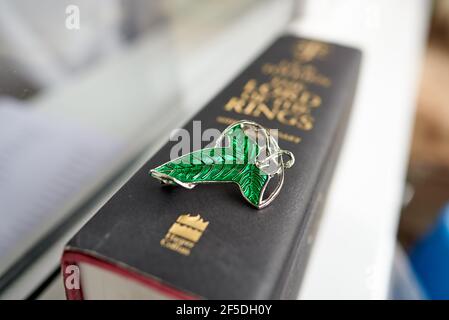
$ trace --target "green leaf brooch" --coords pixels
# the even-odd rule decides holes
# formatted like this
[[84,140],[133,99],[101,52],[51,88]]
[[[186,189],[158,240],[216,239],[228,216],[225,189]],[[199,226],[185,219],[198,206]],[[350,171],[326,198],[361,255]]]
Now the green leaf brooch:
[[[281,190],[284,180],[284,170],[293,166],[295,160],[293,154],[289,151],[280,149],[275,137],[266,128],[252,121],[243,120],[234,123],[225,129],[217,139],[214,147],[201,149],[182,156],[159,166],[149,173],[164,184],[179,185],[188,189],[192,189],[198,184],[231,182],[238,185],[242,194],[246,200],[258,209],[266,207],[274,200]],[[264,194],[271,179],[278,179],[276,186],[265,199]],[[288,156],[288,160],[284,162],[283,156]]]

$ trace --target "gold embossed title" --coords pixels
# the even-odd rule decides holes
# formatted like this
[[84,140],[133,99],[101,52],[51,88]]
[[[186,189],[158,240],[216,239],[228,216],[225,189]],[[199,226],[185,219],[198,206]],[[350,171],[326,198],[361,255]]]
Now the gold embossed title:
[[[261,117],[306,131],[313,129],[314,123],[313,110],[322,105],[322,97],[307,88],[311,84],[326,88],[332,85],[331,79],[319,71],[311,62],[325,59],[331,51],[331,45],[315,41],[303,40],[294,44],[291,59],[283,59],[277,63],[267,63],[262,66],[261,72],[269,77],[268,81],[262,82],[252,78],[246,82],[240,95],[231,98],[224,107],[226,111],[257,118]],[[300,137],[280,132],[278,138],[296,143],[300,142]],[[232,123],[235,119],[224,117],[218,117],[216,121],[226,124]]]

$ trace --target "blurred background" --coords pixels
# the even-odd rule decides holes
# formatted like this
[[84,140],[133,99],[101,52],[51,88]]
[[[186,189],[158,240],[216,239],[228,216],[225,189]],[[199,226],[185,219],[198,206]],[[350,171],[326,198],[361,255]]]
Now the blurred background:
[[422,68],[422,73],[418,96],[417,107],[410,156],[407,179],[409,183],[408,193],[410,197],[409,202],[403,212],[400,226],[399,235],[402,244],[408,248],[428,230],[449,198],[449,94],[448,90],[449,78],[449,1],[440,0],[435,2],[433,17],[430,26],[428,42],[425,57]]
[[428,298],[448,299],[448,266],[449,253],[448,249],[449,205],[449,93],[448,89],[449,79],[449,1],[438,0],[433,3],[432,18],[430,22],[427,46],[423,63],[419,89],[416,113],[407,174],[407,185],[405,191],[405,201],[401,216],[398,234],[400,242],[406,250],[412,254],[412,262],[424,287],[429,286]]
[[[363,51],[362,71],[350,126],[331,189],[300,298],[355,298],[359,299],[414,298],[449,298],[449,256],[449,219],[443,209],[449,200],[449,0],[409,0],[280,0],[96,0],[0,0],[0,219],[0,298],[64,298],[57,269],[63,245],[84,222],[166,141],[171,130],[183,124],[278,36],[286,33],[354,46]],[[435,287],[434,282],[448,285]],[[428,274],[439,275],[430,280]]]

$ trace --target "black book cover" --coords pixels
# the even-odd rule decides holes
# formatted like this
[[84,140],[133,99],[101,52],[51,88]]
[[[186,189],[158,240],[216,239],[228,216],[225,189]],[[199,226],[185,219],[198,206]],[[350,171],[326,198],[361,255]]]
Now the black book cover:
[[[234,121],[245,119],[255,121],[268,128],[279,129],[279,147],[292,151],[297,159],[295,165],[287,171],[283,188],[272,204],[261,210],[255,209],[243,199],[236,184],[199,185],[191,191],[180,187],[164,187],[149,174],[150,170],[168,161],[172,147],[178,142],[169,142],[137,172],[69,242],[62,259],[63,274],[67,277],[66,267],[82,262],[94,264],[130,278],[171,297],[180,298],[233,299],[262,299],[295,298],[306,266],[321,208],[345,130],[356,87],[361,57],[359,50],[334,44],[291,36],[282,36],[223,90],[184,127],[192,133],[193,121],[201,121],[202,130],[215,127],[221,131]],[[81,287],[65,288],[69,299],[82,299],[85,280],[81,269]],[[211,141],[202,142],[202,148]]]

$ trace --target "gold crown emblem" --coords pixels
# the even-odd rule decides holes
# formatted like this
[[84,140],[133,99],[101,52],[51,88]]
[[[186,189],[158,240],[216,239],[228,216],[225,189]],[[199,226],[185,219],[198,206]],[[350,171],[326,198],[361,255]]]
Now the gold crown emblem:
[[169,249],[177,252],[184,255],[189,255],[192,249],[199,240],[207,227],[209,223],[203,220],[200,215],[192,216],[189,214],[183,214],[178,217],[176,221],[172,224],[164,238],[160,242],[161,246],[165,247]]
[[323,43],[315,41],[303,40],[296,45],[294,49],[294,54],[296,58],[300,60],[305,62],[309,62],[315,59],[320,59],[325,57],[329,54],[330,48],[328,44]]
[[177,218],[176,222],[190,227],[198,230],[202,232],[206,229],[209,223],[208,221],[204,221],[199,214],[195,216],[191,216],[190,214],[183,214],[185,215],[181,215]]

